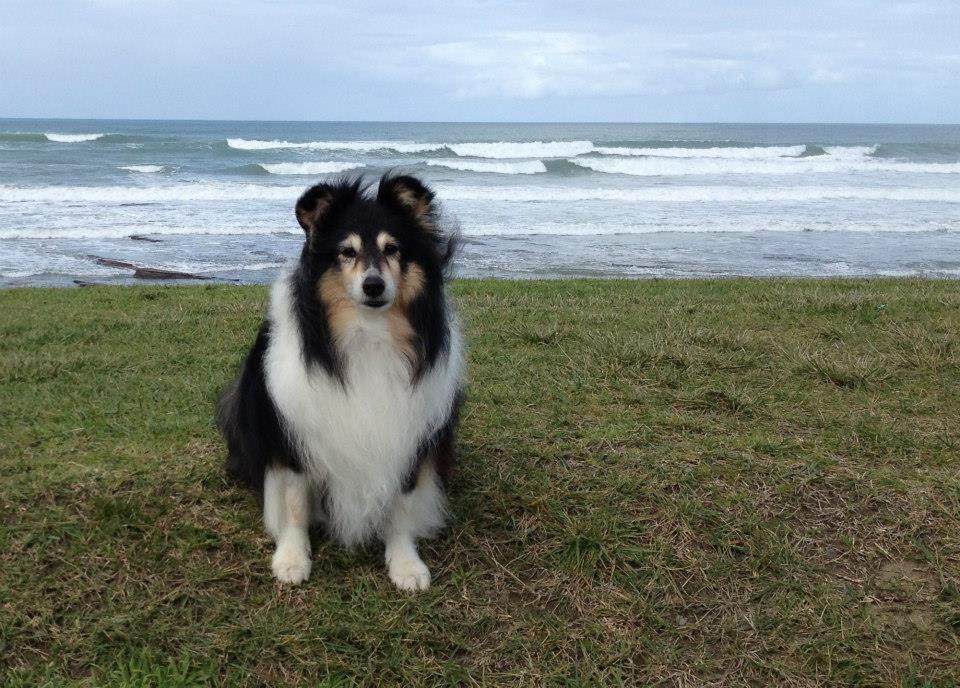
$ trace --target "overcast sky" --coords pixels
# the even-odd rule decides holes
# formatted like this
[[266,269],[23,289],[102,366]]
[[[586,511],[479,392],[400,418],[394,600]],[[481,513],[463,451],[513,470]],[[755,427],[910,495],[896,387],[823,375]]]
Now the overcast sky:
[[960,0],[672,0],[665,2],[635,0],[539,1],[530,0],[317,2],[304,0],[0,0],[0,116],[323,120],[630,121],[960,122]]

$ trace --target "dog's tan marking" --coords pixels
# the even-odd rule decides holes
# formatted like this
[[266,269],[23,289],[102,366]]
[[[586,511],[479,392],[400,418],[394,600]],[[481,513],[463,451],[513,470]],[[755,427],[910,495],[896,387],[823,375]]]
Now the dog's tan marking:
[[396,197],[399,202],[409,208],[423,229],[431,231],[435,228],[432,219],[432,199],[428,196],[419,196],[412,190],[401,186],[396,189]]
[[398,286],[396,299],[390,308],[388,314],[391,334],[395,346],[404,356],[413,367],[417,365],[418,353],[416,345],[416,335],[408,318],[408,307],[421,292],[425,283],[425,276],[422,269],[418,265],[410,264],[405,273],[400,269],[399,261],[388,261],[388,266]]
[[426,282],[426,278],[422,268],[418,265],[412,263],[409,264],[405,273],[402,273],[398,282],[398,301],[404,309],[418,297],[423,290]]
[[362,241],[359,235],[354,233],[347,236],[338,246],[339,249],[350,248],[354,249],[359,256],[362,248]]
[[381,231],[377,237],[377,244],[383,256],[381,260],[380,269],[390,274],[399,291],[403,278],[403,274],[400,263],[400,255],[399,250],[390,255],[386,255],[384,252],[388,245],[399,246],[392,235],[385,231]]
[[298,201],[295,207],[295,214],[299,224],[309,234],[313,232],[323,216],[327,213],[333,202],[333,195],[330,189],[318,186],[307,191]]
[[396,241],[392,235],[385,231],[381,231],[377,237],[377,244],[381,251],[383,251],[387,244],[392,242],[392,243],[396,244]]
[[393,306],[388,313],[390,333],[394,343],[395,348],[405,357],[412,368],[417,364],[418,356],[415,344],[415,333],[404,311]]
[[[318,297],[326,308],[332,336],[336,340],[341,340],[344,336],[357,314],[357,309],[347,290],[348,276],[344,270],[330,270],[325,273],[318,282]],[[352,270],[356,270],[356,260]]]
[[430,201],[423,197],[419,196],[411,190],[406,188],[400,187],[397,192],[397,197],[399,201],[413,210],[414,214],[419,215],[426,213],[430,207]]

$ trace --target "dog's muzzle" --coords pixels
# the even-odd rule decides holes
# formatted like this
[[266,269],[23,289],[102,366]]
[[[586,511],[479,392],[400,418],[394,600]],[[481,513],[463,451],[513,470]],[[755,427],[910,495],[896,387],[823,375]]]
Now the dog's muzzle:
[[383,306],[386,302],[382,297],[386,288],[385,280],[380,275],[369,275],[362,281],[362,289],[365,296],[365,305],[376,308]]

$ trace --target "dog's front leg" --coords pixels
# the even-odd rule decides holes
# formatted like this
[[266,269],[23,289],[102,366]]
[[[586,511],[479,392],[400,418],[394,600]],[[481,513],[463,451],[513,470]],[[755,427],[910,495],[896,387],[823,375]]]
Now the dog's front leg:
[[388,519],[384,533],[386,563],[390,579],[399,589],[413,591],[428,589],[431,579],[431,573],[418,554],[416,542],[418,538],[431,536],[443,526],[446,514],[444,494],[432,464],[425,464],[421,470],[414,489],[399,496]]
[[276,548],[272,561],[273,574],[281,582],[297,584],[308,579],[311,569],[311,556],[308,530],[310,521],[310,486],[306,476],[285,467],[275,466],[267,470],[264,483],[264,521],[266,530],[276,542]]

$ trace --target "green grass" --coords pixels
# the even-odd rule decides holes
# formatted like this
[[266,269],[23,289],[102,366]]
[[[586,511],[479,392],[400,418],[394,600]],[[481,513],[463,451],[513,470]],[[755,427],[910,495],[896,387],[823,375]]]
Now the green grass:
[[953,686],[960,676],[960,284],[948,281],[460,281],[453,287],[470,342],[470,382],[461,435],[462,464],[452,495],[453,525],[423,550],[436,584],[421,596],[395,592],[383,571],[379,549],[346,552],[317,538],[312,579],[298,588],[274,584],[256,499],[221,475],[223,450],[212,423],[213,398],[238,365],[261,317],[266,291],[255,287],[151,287],[0,291],[0,684],[5,686],[368,685],[718,685]]

